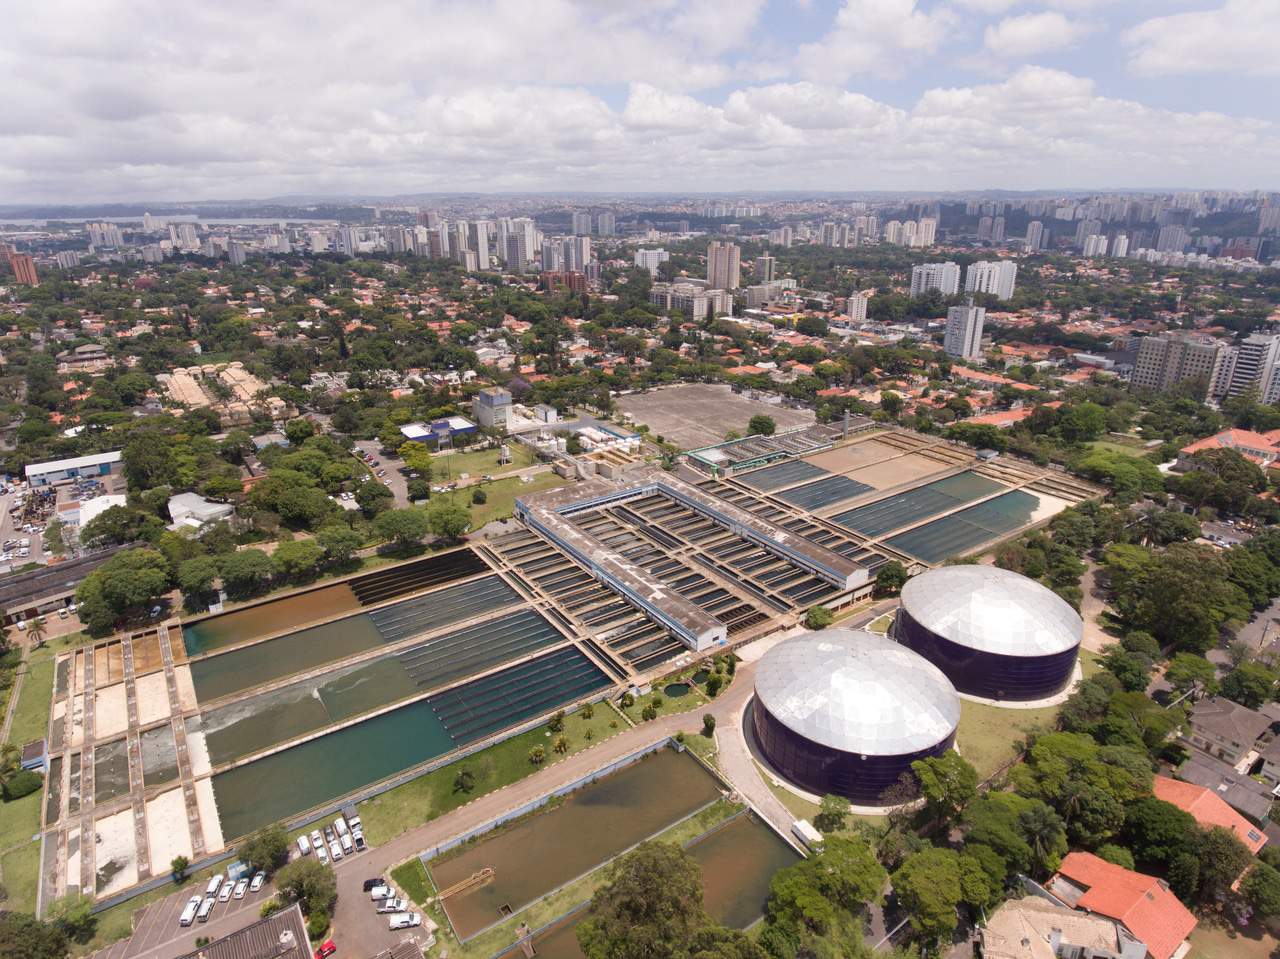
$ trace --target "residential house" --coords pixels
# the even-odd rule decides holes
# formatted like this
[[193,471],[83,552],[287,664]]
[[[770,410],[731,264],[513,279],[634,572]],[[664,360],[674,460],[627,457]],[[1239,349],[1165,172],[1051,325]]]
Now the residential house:
[[1176,806],[1191,815],[1202,828],[1222,827],[1232,832],[1255,856],[1268,841],[1262,832],[1228,805],[1223,799],[1209,789],[1192,783],[1180,781],[1156,774],[1153,779],[1153,793],[1155,797]]
[[1093,959],[1146,959],[1148,948],[1124,927],[1105,917],[1077,912],[1039,896],[1027,896],[1003,903],[987,920],[979,934],[983,959],[1076,959],[1081,956]]
[[1199,700],[1189,711],[1186,731],[1182,737],[1191,745],[1234,766],[1242,761],[1249,752],[1255,749],[1258,740],[1270,732],[1272,720],[1267,716],[1219,696]]
[[1145,943],[1149,959],[1182,959],[1190,949],[1186,940],[1197,924],[1196,919],[1161,880],[1108,862],[1089,852],[1069,852],[1047,886],[1048,891],[1071,908],[1104,916],[1122,924],[1133,937]]

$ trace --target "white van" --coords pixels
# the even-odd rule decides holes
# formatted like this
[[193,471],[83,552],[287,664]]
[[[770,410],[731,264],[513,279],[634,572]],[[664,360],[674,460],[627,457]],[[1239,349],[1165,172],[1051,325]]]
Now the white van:
[[338,817],[334,822],[334,828],[339,836],[345,836],[348,832],[348,827],[343,817]]
[[297,845],[301,855],[306,856],[311,853],[311,845],[307,836],[306,835],[302,835],[297,838]]
[[344,855],[348,856],[354,854],[354,846],[353,841],[350,835],[344,832],[340,837],[340,841]]
[[221,886],[223,878],[221,874],[217,874],[210,878],[206,888],[206,896],[211,897],[216,896]]
[[181,926],[186,927],[192,925],[195,919],[197,913],[202,903],[202,896],[196,895],[191,897],[181,913],[179,921]]
[[198,910],[197,916],[198,922],[206,922],[209,918],[217,900],[211,896],[205,898]]

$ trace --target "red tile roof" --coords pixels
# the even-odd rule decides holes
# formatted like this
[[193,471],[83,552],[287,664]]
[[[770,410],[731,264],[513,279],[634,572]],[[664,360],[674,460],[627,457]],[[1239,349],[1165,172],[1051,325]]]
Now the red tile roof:
[[1075,905],[1079,908],[1100,914],[1122,923],[1133,935],[1145,943],[1153,959],[1170,959],[1197,924],[1197,920],[1165,885],[1154,877],[1138,873],[1110,863],[1088,852],[1071,852],[1064,858],[1058,873],[1074,884],[1087,889]]
[[1216,826],[1229,829],[1255,856],[1267,841],[1266,836],[1210,789],[1194,784],[1156,775],[1153,780],[1153,793],[1157,798],[1174,805],[1192,815],[1201,826],[1207,829]]

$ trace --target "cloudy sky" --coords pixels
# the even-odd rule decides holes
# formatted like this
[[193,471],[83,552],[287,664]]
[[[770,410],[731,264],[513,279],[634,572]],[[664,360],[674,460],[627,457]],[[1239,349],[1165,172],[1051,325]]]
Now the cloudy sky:
[[688,191],[1167,187],[1280,188],[1280,0],[413,0],[215,0],[41,0],[8,8],[0,36],[0,203],[263,197],[291,193],[555,190],[669,190]]

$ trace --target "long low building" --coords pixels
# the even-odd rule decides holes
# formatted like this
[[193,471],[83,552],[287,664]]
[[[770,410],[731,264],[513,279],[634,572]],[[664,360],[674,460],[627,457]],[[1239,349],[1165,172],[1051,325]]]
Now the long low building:
[[120,469],[122,462],[122,451],[115,451],[32,464],[28,464],[23,472],[32,487],[52,485],[75,478],[105,476]]

